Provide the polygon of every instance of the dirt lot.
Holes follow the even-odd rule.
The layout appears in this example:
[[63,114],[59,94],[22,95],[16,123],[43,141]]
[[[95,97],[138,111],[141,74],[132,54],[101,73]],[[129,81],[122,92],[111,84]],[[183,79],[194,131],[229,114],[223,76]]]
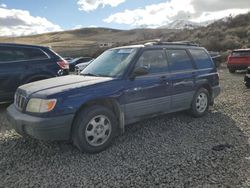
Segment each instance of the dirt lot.
[[126,187],[221,187],[250,187],[250,149],[249,145],[250,135],[250,91],[245,88],[242,82],[244,74],[239,73],[232,75],[228,73],[226,69],[220,69],[220,75],[223,91],[206,117],[197,119],[189,117],[186,113],[176,113],[141,122],[133,125],[127,126],[125,134],[116,139],[114,145],[104,152],[94,155],[83,154],[69,144],[54,142],[43,142],[18,136],[14,131],[9,129],[9,125],[6,121],[5,112],[6,106],[0,106],[0,187]]

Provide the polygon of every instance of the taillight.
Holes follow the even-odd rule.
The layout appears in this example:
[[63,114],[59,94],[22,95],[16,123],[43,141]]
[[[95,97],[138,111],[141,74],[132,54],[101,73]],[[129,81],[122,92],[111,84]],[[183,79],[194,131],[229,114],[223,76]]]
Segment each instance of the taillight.
[[227,62],[228,64],[231,59],[231,56],[230,54],[227,58]]
[[69,65],[67,61],[65,60],[61,60],[56,63],[60,66],[61,69],[69,69]]

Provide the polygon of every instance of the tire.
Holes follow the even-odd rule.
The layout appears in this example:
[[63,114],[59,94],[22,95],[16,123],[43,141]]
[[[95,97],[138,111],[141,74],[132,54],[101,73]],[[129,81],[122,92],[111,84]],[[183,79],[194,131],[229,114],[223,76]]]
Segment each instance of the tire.
[[229,71],[231,73],[235,73],[237,71],[234,69],[230,68]]
[[250,83],[246,82],[245,81],[245,85],[249,90],[250,86]]
[[116,134],[118,125],[117,120],[113,112],[107,108],[99,105],[95,105],[82,110],[77,116],[74,122],[72,136],[73,144],[82,152],[92,153],[96,153],[100,152],[104,150],[111,145],[114,138]]
[[194,98],[192,102],[191,107],[189,111],[192,116],[195,117],[200,117],[204,116],[207,112],[209,108],[210,100],[210,98],[208,90],[204,88],[201,88],[195,93]]

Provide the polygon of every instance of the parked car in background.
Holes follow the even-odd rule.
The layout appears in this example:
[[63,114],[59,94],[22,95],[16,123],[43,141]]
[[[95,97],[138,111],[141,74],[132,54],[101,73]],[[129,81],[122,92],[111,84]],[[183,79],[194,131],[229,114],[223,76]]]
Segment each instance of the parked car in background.
[[74,72],[75,70],[75,66],[78,64],[91,61],[93,58],[89,57],[78,57],[80,58],[76,58],[69,62],[69,70],[70,72]]
[[245,82],[246,87],[250,88],[250,65],[247,70],[247,72],[244,79],[244,84]]
[[68,62],[70,62],[75,58],[69,57],[63,57],[63,59],[64,59]]
[[210,51],[208,52],[211,57],[213,60],[217,68],[218,67],[219,67],[221,63],[221,56],[219,52]]
[[0,43],[0,103],[12,101],[14,97],[14,94],[18,86],[29,83],[35,81],[46,79],[58,76],[66,75],[69,73],[68,69],[69,67],[67,62],[57,54],[47,47],[30,45],[14,44]]
[[60,78],[54,78],[25,85],[18,88],[15,103],[8,108],[8,118],[16,131],[22,135],[29,135],[35,138],[45,140],[72,140],[74,144],[79,150],[91,153],[99,152],[110,146],[115,136],[119,133],[124,132],[126,124],[130,124],[146,118],[153,117],[162,114],[185,110],[187,110],[195,117],[199,117],[203,116],[207,113],[209,106],[213,104],[214,100],[220,93],[219,78],[215,65],[208,53],[204,48],[188,43],[181,43],[158,42],[141,45],[120,47],[107,50],[82,71],[80,75],[71,75]]
[[90,60],[90,61],[78,64],[75,66],[75,70],[76,74],[80,74],[80,72],[86,68],[94,59]]
[[250,49],[239,49],[237,50],[233,50],[229,56],[228,55],[227,66],[228,68],[230,73],[234,73],[237,70],[246,70],[249,65],[250,67]]

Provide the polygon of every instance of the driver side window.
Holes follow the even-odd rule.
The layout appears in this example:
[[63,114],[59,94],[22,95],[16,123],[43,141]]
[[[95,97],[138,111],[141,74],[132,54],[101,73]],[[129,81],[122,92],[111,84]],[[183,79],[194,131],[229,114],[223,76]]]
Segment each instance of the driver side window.
[[136,64],[136,67],[142,67],[147,68],[150,74],[155,74],[165,72],[167,71],[167,62],[165,58],[164,51],[162,50],[147,50],[146,52],[145,50],[138,60]]

